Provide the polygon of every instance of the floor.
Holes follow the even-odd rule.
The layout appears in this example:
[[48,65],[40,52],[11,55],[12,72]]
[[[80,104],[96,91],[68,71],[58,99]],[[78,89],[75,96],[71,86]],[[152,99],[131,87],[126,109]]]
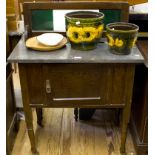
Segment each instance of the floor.
[[[120,127],[115,124],[115,112],[111,110],[105,110],[97,109],[91,120],[87,121],[81,121],[75,122],[72,108],[60,108],[58,109],[55,108],[51,109],[43,109],[43,123],[44,127],[42,128],[36,124],[36,114],[35,109],[33,109],[34,127],[39,155],[120,155],[119,151],[120,145]],[[20,124],[19,131],[17,135],[12,153],[12,155],[32,155],[30,148],[30,144],[27,133],[26,128],[25,121],[21,119]],[[126,151],[127,151],[126,155],[136,155],[132,139],[129,131],[127,136]],[[20,86],[18,76],[16,73],[14,76],[17,105],[21,106],[22,99],[21,101]]]

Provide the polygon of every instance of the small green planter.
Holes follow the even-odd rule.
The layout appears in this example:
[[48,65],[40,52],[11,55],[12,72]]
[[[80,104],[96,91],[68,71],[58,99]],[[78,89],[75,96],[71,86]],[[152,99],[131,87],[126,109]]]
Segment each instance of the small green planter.
[[139,28],[137,25],[130,23],[121,22],[117,22],[115,23],[111,23],[106,25],[107,34],[106,32],[106,34],[109,47],[111,52],[115,54],[126,55],[131,53],[133,46],[134,46],[137,39],[138,32]]
[[80,50],[90,50],[96,48],[97,44],[102,36],[103,28],[104,28],[103,21],[104,16],[103,13],[88,11],[78,11],[74,12],[68,13],[65,15],[66,23],[66,33],[69,40],[72,48]]

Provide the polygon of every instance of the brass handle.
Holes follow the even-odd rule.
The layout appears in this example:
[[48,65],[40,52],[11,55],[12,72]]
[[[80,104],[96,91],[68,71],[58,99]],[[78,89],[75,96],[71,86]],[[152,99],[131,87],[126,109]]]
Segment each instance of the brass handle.
[[51,93],[51,89],[50,80],[46,80],[46,93],[49,93],[47,94]]

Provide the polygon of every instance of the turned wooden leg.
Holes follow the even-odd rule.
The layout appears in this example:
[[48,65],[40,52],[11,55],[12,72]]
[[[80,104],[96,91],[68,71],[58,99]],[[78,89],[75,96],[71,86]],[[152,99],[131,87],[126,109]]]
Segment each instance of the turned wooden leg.
[[37,120],[38,125],[42,127],[43,127],[42,121],[43,117],[43,109],[41,108],[36,108]]
[[31,147],[31,151],[34,153],[37,153],[36,145],[35,140],[34,132],[33,127],[33,123],[32,110],[30,106],[29,94],[28,87],[26,81],[27,81],[26,66],[23,64],[19,64],[19,68],[21,88],[22,94],[23,106],[25,117],[26,124],[29,138],[30,140]]
[[78,108],[74,108],[74,115],[75,121],[78,121]]

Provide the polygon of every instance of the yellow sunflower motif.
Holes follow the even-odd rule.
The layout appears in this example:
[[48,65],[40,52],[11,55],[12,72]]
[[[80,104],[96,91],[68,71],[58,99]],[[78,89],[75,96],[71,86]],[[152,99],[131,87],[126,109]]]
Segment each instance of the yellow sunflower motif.
[[67,31],[67,35],[71,41],[75,43],[79,43],[83,41],[83,36],[82,38],[83,32],[83,31],[81,27],[69,26]]
[[103,35],[102,34],[104,27],[103,25],[99,25],[97,29],[98,33],[97,38],[99,38]]
[[123,42],[121,39],[116,38],[115,41],[115,46],[120,47],[122,47],[124,43]]
[[108,45],[110,46],[114,46],[115,42],[113,38],[112,39],[112,35],[111,37],[108,33],[107,35],[108,39]]
[[96,31],[96,28],[92,27],[84,27],[83,30],[84,34],[83,35],[83,41],[86,42],[90,42],[94,40],[98,34],[98,31]]
[[103,25],[100,25],[97,29],[94,27],[78,27],[69,25],[68,27],[67,34],[67,35],[70,40],[71,41],[75,43],[88,42],[90,42],[101,36],[103,29]]

